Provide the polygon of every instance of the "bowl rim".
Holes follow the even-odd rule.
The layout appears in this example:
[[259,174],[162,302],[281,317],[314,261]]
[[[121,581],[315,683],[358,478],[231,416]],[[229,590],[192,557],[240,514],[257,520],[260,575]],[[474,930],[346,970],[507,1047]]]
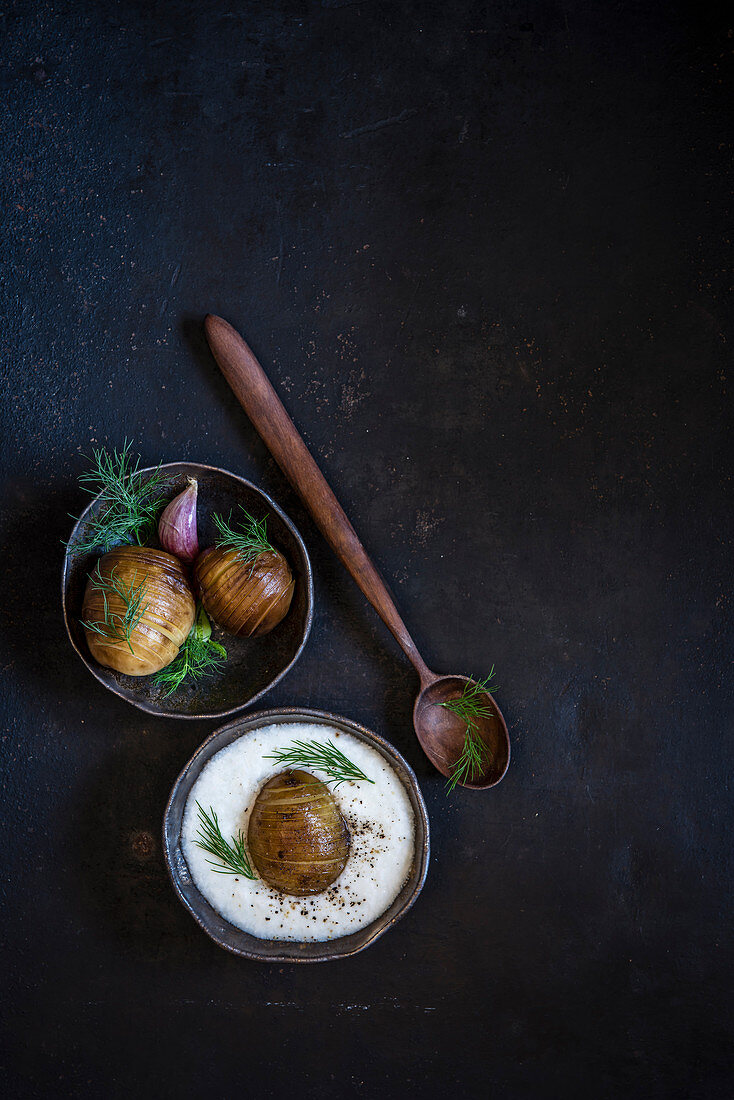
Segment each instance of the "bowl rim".
[[291,660],[270,683],[246,700],[236,706],[225,710],[195,714],[164,711],[147,701],[128,697],[116,685],[108,683],[92,659],[85,654],[77,643],[69,622],[71,614],[67,606],[66,590],[71,558],[70,547],[78,530],[86,518],[87,514],[99,500],[103,493],[97,494],[84,509],[76,521],[66,544],[61,579],[61,597],[64,626],[71,645],[89,671],[104,687],[127,703],[157,717],[179,720],[200,721],[225,718],[239,713],[259,700],[280,682],[301,656],[311,631],[314,613],[314,593],[312,564],[304,540],[293,522],[269,494],[249,480],[223,468],[197,462],[179,461],[141,468],[140,474],[152,473],[157,470],[202,470],[232,478],[256,493],[288,528],[299,546],[303,560],[306,585],[306,619],[301,641]]
[[[261,962],[310,963],[333,961],[355,955],[373,944],[412,908],[421,892],[426,878],[430,855],[430,829],[426,805],[414,771],[396,748],[383,737],[354,720],[327,711],[303,707],[283,707],[269,709],[242,716],[214,731],[195,751],[175,780],[163,815],[162,836],[164,857],[168,874],[178,899],[203,931],[221,947],[237,956]],[[399,910],[388,920],[380,924],[384,913],[364,928],[350,935],[359,935],[373,930],[364,941],[345,950],[333,950],[350,937],[345,935],[323,943],[324,951],[307,957],[284,953],[263,955],[252,949],[236,946],[223,940],[206,922],[184,894],[179,883],[173,857],[176,850],[180,850],[180,839],[185,801],[177,824],[173,819],[173,802],[181,786],[194,774],[189,791],[205,766],[218,750],[213,747],[216,742],[223,741],[222,749],[235,741],[237,737],[226,740],[235,727],[248,723],[239,736],[246,736],[254,730],[279,719],[293,722],[315,718],[352,734],[376,748],[392,765],[399,764],[398,777],[407,789],[416,818],[414,864],[418,865],[417,876],[408,895]],[[257,942],[259,938],[238,928],[219,914],[220,919],[236,932]],[[284,941],[262,940],[267,943],[300,945],[307,942],[317,944],[321,941]],[[191,881],[198,897],[206,901],[191,877]],[[171,839],[171,829],[175,826],[175,837]]]

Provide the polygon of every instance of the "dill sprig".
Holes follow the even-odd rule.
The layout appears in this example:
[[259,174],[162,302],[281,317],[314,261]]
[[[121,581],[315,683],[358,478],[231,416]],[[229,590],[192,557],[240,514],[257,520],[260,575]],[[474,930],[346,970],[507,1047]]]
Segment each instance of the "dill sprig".
[[[109,577],[102,576],[98,562],[90,578],[93,589],[101,592],[103,603],[103,620],[96,622],[82,621],[82,626],[108,640],[125,641],[134,656],[131,640],[132,634],[144,615],[149,604],[142,604],[146,593],[146,577],[136,585],[136,571],[128,584],[115,576],[116,566],[111,571]],[[116,596],[121,602],[124,608],[122,612],[110,610],[109,596]]]
[[447,793],[451,793],[457,785],[472,781],[483,772],[485,756],[491,758],[491,752],[477,731],[478,720],[494,718],[494,711],[486,700],[486,695],[489,691],[489,686],[494,677],[494,664],[484,680],[467,682],[460,696],[445,701],[439,704],[454,713],[466,723],[464,743],[460,754],[453,766],[451,775],[447,782]]
[[114,449],[111,454],[102,448],[93,450],[91,459],[92,469],[81,475],[78,479],[82,488],[93,496],[103,495],[103,505],[99,514],[88,519],[86,537],[72,548],[77,553],[86,553],[98,548],[106,551],[117,545],[134,542],[142,546],[155,532],[157,516],[164,499],[162,491],[164,476],[159,466],[151,475],[144,476],[140,469],[141,458],[131,455],[132,442],[126,439],[120,451]]
[[283,764],[308,768],[315,768],[325,773],[328,777],[326,781],[333,783],[335,787],[349,781],[363,781],[374,783],[330,741],[323,744],[319,742],[294,740],[288,748],[275,750],[272,754],[268,754],[263,758],[274,760],[275,764]]
[[232,515],[231,511],[226,521],[221,515],[212,514],[212,520],[218,532],[218,536],[215,541],[217,546],[226,550],[235,550],[244,564],[254,562],[259,555],[268,551],[274,551],[273,547],[268,540],[266,530],[267,516],[258,521],[240,504],[244,519],[240,521],[241,525],[240,530],[235,530],[232,526]]
[[244,834],[241,830],[227,842],[222,834],[216,813],[211,806],[208,815],[197,801],[199,816],[199,832],[196,844],[218,861],[206,860],[216,873],[241,875],[252,880],[258,878],[254,872],[246,851]]
[[194,624],[175,659],[167,666],[153,676],[153,682],[168,689],[163,696],[167,697],[179,688],[184,680],[196,683],[203,678],[221,671],[223,662],[227,657],[226,649],[211,637],[211,625],[204,609],[200,604]]
[[473,781],[476,776],[481,774],[483,770],[483,760],[485,753],[490,753],[485,744],[473,728],[468,726],[465,732],[464,744],[461,753],[454,764],[451,775],[446,784],[447,794],[452,792],[458,784],[462,785],[469,781]]
[[466,683],[460,696],[445,701],[439,704],[456,714],[471,726],[476,726],[476,720],[483,718],[492,718],[494,714],[492,707],[484,700],[490,690],[489,685],[494,677],[494,664],[486,678],[480,682],[471,680]]

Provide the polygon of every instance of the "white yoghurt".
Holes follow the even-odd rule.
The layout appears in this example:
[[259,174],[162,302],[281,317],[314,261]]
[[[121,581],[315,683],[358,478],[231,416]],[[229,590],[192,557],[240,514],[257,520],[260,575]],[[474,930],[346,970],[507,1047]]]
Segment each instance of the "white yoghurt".
[[[212,757],[194,783],[184,810],[181,838],[183,852],[195,884],[208,901],[228,922],[260,938],[305,941],[331,940],[360,930],[384,913],[403,887],[413,863],[415,824],[410,798],[398,775],[379,752],[350,734],[319,724],[293,723],[267,725],[247,733]],[[262,881],[216,872],[207,860],[213,858],[196,844],[199,827],[198,805],[216,812],[222,833],[228,841],[241,829],[246,838],[250,813],[262,784],[283,768],[264,756],[297,740],[331,740],[373,783],[351,781],[330,789],[348,825],[351,836],[350,852],[343,873],[325,892],[305,898],[281,894]],[[328,777],[317,768],[306,769],[324,781]]]

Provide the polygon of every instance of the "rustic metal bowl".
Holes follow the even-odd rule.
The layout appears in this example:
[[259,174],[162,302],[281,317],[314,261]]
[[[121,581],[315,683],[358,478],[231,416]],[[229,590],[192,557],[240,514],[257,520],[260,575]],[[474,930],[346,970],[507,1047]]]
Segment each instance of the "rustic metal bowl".
[[[140,709],[156,715],[187,719],[220,718],[232,715],[262,697],[292,667],[302,651],[309,634],[313,615],[313,583],[309,557],[301,536],[286,515],[268,495],[248,481],[222,469],[191,463],[175,463],[162,466],[168,500],[184,489],[190,476],[198,480],[198,513],[199,541],[202,549],[213,543],[215,531],[211,519],[212,513],[236,513],[240,504],[258,518],[268,514],[268,536],[288,560],[296,580],[292,604],[286,617],[271,633],[251,639],[236,637],[214,627],[214,637],[227,648],[228,658],[221,673],[205,678],[196,685],[183,685],[169,697],[147,677],[130,677],[101,666],[91,657],[80,621],[87,578],[100,554],[75,552],[75,547],[84,539],[90,518],[102,508],[101,497],[95,497],[76,523],[67,546],[62,577],[63,615],[70,642],[92,674],[108,689]],[[141,472],[153,473],[153,467]]]
[[[428,820],[425,805],[414,773],[396,749],[382,738],[364,727],[343,717],[317,710],[290,708],[278,708],[242,717],[214,732],[200,747],[184,768],[173,787],[163,820],[163,849],[169,873],[178,897],[203,930],[220,946],[245,958],[276,962],[319,962],[343,958],[357,953],[374,942],[411,908],[423,887],[427,871],[430,849]],[[413,862],[409,877],[398,896],[384,913],[363,929],[331,941],[311,942],[261,939],[236,927],[223,918],[202,895],[194,883],[182,852],[180,836],[185,806],[191,790],[201,771],[214,754],[254,729],[265,725],[294,723],[302,721],[334,727],[365,742],[386,758],[406,788],[415,815],[415,846]]]

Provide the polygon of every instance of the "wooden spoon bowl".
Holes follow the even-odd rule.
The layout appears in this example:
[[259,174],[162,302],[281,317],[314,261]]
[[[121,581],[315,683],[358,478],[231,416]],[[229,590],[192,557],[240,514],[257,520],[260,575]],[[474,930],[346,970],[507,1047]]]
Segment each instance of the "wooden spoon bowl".
[[[419,742],[437,769],[449,778],[455,762],[461,753],[466,733],[466,723],[457,715],[442,705],[448,700],[457,698],[472,680],[460,675],[439,676],[423,687],[416,700],[413,713],[414,726]],[[510,741],[505,721],[499,708],[491,695],[486,692],[482,701],[492,710],[492,717],[476,719],[475,730],[485,745],[483,774],[461,784],[470,789],[482,789],[493,786],[504,777],[510,763]]]

